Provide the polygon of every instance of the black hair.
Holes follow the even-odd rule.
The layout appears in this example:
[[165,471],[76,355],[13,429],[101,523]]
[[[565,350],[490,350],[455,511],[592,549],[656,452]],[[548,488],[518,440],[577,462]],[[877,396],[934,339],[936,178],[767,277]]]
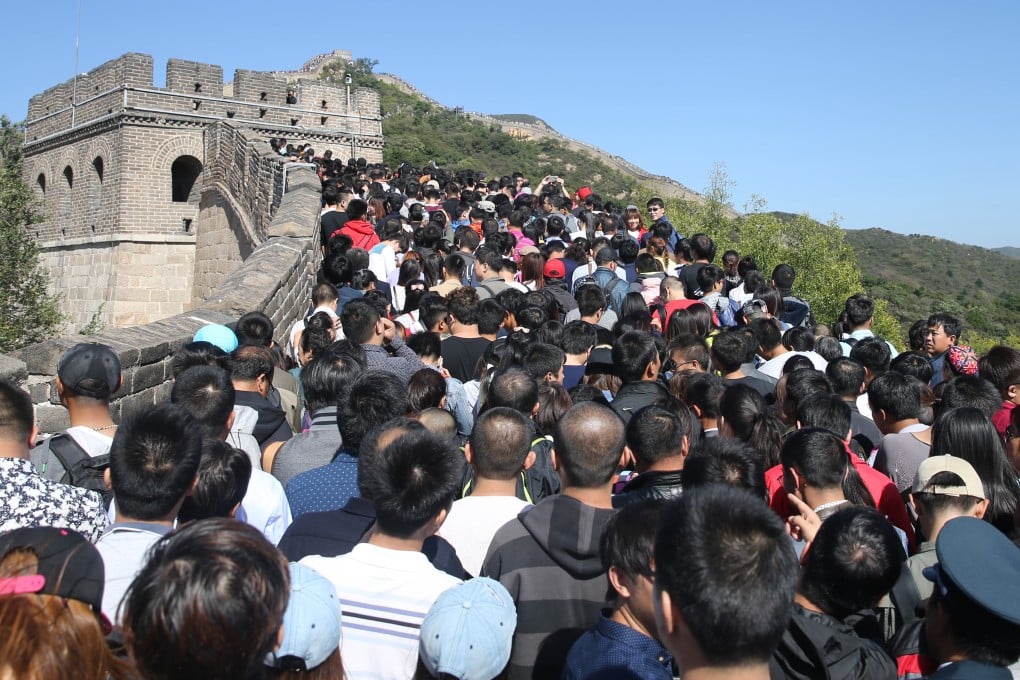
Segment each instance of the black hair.
[[408,538],[421,529],[442,510],[449,510],[456,494],[463,466],[463,459],[452,442],[425,430],[409,429],[378,451],[359,460],[359,485],[365,489],[375,508],[377,529],[388,535],[399,538]]
[[820,395],[803,401],[797,406],[796,417],[801,427],[818,427],[828,430],[843,439],[850,430],[852,409],[848,403],[840,397],[834,394],[829,395]]
[[428,408],[435,408],[440,407],[442,400],[447,394],[447,387],[444,377],[437,371],[427,367],[419,370],[412,375],[407,386],[408,413],[416,414]]
[[1002,345],[997,345],[990,348],[978,361],[978,375],[992,383],[998,390],[1001,396],[1005,397],[1009,387],[1020,383],[1020,350]]
[[587,322],[577,320],[567,323],[563,328],[560,346],[566,354],[570,354],[579,355],[594,347],[597,343],[597,333],[594,327]]
[[693,417],[684,420],[674,412],[657,405],[652,405],[641,408],[634,413],[626,427],[626,441],[639,466],[647,467],[667,457],[679,457],[691,441],[693,434]]
[[5,379],[0,379],[0,440],[9,441],[15,441],[27,445],[33,429],[35,419],[32,401],[29,393]]
[[307,319],[300,337],[300,350],[305,353],[309,353],[313,358],[318,356],[321,352],[333,342],[333,319],[325,312],[317,312]]
[[353,198],[347,203],[346,213],[349,220],[360,220],[364,219],[368,211],[368,205],[364,200],[357,198]]
[[873,318],[875,310],[875,304],[871,299],[862,294],[855,294],[847,299],[844,306],[844,313],[851,328],[849,330],[863,325]]
[[[344,344],[337,347],[330,345],[331,351],[325,351],[302,368],[300,376],[300,381],[306,407],[311,414],[328,407],[335,407],[341,399],[346,388],[356,376],[366,368],[363,350],[347,341],[346,343],[351,349],[343,351]],[[351,351],[355,346],[361,353]]]
[[440,357],[442,348],[440,336],[434,332],[426,331],[424,332],[415,334],[408,338],[407,345],[418,357]]
[[558,421],[572,406],[572,401],[566,389],[558,382],[540,381],[538,388],[538,405],[533,419],[540,436],[552,436]]
[[205,341],[197,341],[184,344],[174,353],[171,359],[171,376],[175,378],[189,367],[201,365],[213,365],[229,372],[230,368],[230,355],[217,346]]
[[605,310],[608,304],[605,292],[597,285],[593,284],[588,284],[578,287],[575,292],[574,297],[576,302],[581,316],[590,316],[601,310]]
[[842,357],[828,363],[824,373],[835,394],[844,397],[857,398],[862,392],[866,375],[864,367],[858,362],[848,358]]
[[[944,617],[955,645],[966,659],[991,666],[1004,667],[1015,663],[1020,656],[1020,625],[990,614],[986,609],[966,595],[950,581],[946,585],[947,590],[944,594],[938,587],[934,587],[929,606],[937,606],[945,612]],[[942,581],[949,581],[943,574]]]
[[706,486],[710,484],[726,484],[750,492],[755,498],[764,499],[768,496],[765,480],[765,465],[761,457],[751,445],[738,439],[718,437],[709,437],[701,440],[692,450],[685,462],[682,475],[683,485],[685,490]]
[[222,436],[235,404],[236,392],[228,372],[218,367],[202,365],[189,368],[179,375],[172,386],[170,401],[187,411],[196,420],[203,438],[218,438]]
[[809,329],[802,327],[792,327],[783,333],[782,339],[782,343],[788,350],[805,352],[814,350],[815,342],[814,336]]
[[955,316],[951,314],[943,312],[938,312],[929,316],[926,322],[927,329],[941,326],[944,332],[948,336],[954,336],[959,340],[963,330],[963,324],[961,320]]
[[603,406],[609,406],[609,402],[606,398],[602,390],[594,385],[585,383],[581,383],[571,388],[568,392],[574,405],[586,402],[593,402]]
[[497,333],[503,322],[506,312],[505,308],[495,299],[491,298],[487,298],[478,302],[476,310],[477,323],[479,334],[486,335],[492,335]]
[[751,342],[749,336],[744,333],[728,332],[719,334],[714,340],[710,350],[713,362],[723,373],[730,373],[739,369],[744,362]]
[[994,385],[984,378],[978,375],[968,376],[963,375],[942,383],[936,387],[939,401],[936,415],[941,412],[953,408],[967,406],[976,407],[990,419],[1001,407],[1002,397]]
[[806,355],[800,354],[795,354],[784,363],[781,370],[781,375],[787,375],[802,370],[815,370],[814,365],[810,359]]
[[398,377],[391,373],[375,370],[371,370],[360,374],[351,382],[349,390],[343,395],[338,404],[338,429],[342,438],[343,450],[353,456],[359,455],[362,441],[367,432],[393,418],[406,415],[408,408],[407,396],[405,386]]
[[268,347],[251,345],[238,347],[232,354],[230,361],[230,370],[232,378],[239,380],[254,380],[260,376],[264,376],[269,380],[273,378],[275,367],[275,358]]
[[698,270],[696,278],[698,287],[707,295],[718,282],[725,280],[725,274],[721,268],[713,264],[703,266]]
[[469,439],[473,455],[472,466],[480,477],[496,480],[507,480],[515,478],[522,470],[529,451],[534,432],[532,422],[517,410],[505,407],[495,407],[486,410],[476,418]]
[[123,417],[110,449],[110,478],[118,512],[134,520],[152,521],[165,519],[185,495],[196,477],[201,457],[202,440],[198,423],[185,409],[173,404],[145,405]]
[[252,461],[246,452],[217,439],[205,439],[202,445],[201,461],[199,465],[197,484],[191,494],[186,497],[178,515],[179,523],[215,517],[230,517],[233,510],[242,500],[247,492],[252,472]]
[[725,383],[716,375],[706,372],[694,372],[684,381],[681,398],[685,404],[692,408],[697,407],[700,411],[700,418],[718,418],[720,414],[720,400],[726,388]]
[[665,591],[679,612],[708,665],[722,667],[766,663],[778,645],[792,614],[798,563],[791,543],[786,537],[783,522],[758,498],[745,491],[724,485],[716,484],[687,491],[676,501],[666,506],[661,515],[655,542],[656,592]]
[[452,291],[447,297],[447,306],[449,313],[459,322],[466,325],[472,325],[477,324],[478,320],[477,316],[479,301],[477,290],[469,286],[465,286]]
[[868,384],[867,392],[870,406],[873,412],[883,410],[891,420],[896,421],[919,418],[921,410],[920,395],[915,378],[891,371],[877,377]]
[[236,323],[234,331],[238,341],[238,346],[254,345],[269,346],[273,340],[274,326],[272,321],[267,315],[260,311],[251,311],[240,317]]
[[805,558],[798,590],[812,603],[840,621],[857,612],[875,607],[883,596],[889,592],[899,575],[905,557],[900,540],[891,523],[874,508],[851,506],[839,510],[827,518],[820,527]]
[[623,421],[610,409],[592,402],[585,402],[575,406],[562,416],[556,425],[554,437],[556,458],[564,478],[564,485],[582,488],[597,488],[609,483],[618,466],[625,444],[625,435]]
[[746,385],[738,383],[727,387],[720,399],[720,414],[724,422],[730,429],[736,438],[746,442],[756,450],[767,469],[780,464],[779,453],[782,446],[785,427],[768,406],[764,398],[754,389]]
[[712,238],[704,233],[697,233],[690,237],[690,245],[692,253],[696,259],[704,259],[710,262],[714,260],[717,250],[717,246]]
[[[659,519],[664,503],[657,499],[643,499],[625,505],[611,516],[604,526],[599,547],[599,554],[603,569],[607,572],[612,566],[631,579],[641,576],[649,577]],[[610,599],[616,599],[617,595],[610,583]]]
[[528,346],[524,367],[538,381],[543,381],[549,373],[556,379],[565,361],[565,355],[563,350],[553,345],[539,342],[533,342]]
[[486,403],[487,408],[502,407],[511,408],[529,417],[538,402],[538,384],[535,378],[522,368],[510,367],[494,373],[489,384]]
[[341,323],[345,337],[358,344],[364,344],[372,338],[375,332],[375,324],[379,321],[380,315],[377,308],[369,301],[362,299],[353,299],[344,305],[341,315]]
[[891,351],[886,341],[877,336],[860,339],[850,350],[850,358],[856,361],[875,374],[885,373],[889,368],[891,360]]
[[748,325],[753,331],[759,345],[765,349],[769,350],[774,348],[781,344],[782,337],[781,332],[774,319],[762,318],[758,318],[752,320]]
[[644,375],[648,366],[657,360],[658,354],[655,342],[650,333],[641,331],[630,331],[625,333],[614,342],[612,350],[612,358],[616,373],[624,384],[640,381]]
[[794,415],[801,404],[810,399],[831,394],[831,387],[823,372],[812,368],[795,371],[786,376],[785,406],[788,410],[789,415]]
[[846,444],[842,438],[829,430],[815,427],[807,427],[798,430],[788,436],[780,452],[780,456],[785,475],[791,468],[796,468],[801,477],[811,486],[820,489],[840,488],[845,498],[851,503],[873,507],[875,503],[860,477],[852,465]]
[[816,335],[814,351],[827,361],[831,362],[843,357],[841,343],[834,337],[827,335]]

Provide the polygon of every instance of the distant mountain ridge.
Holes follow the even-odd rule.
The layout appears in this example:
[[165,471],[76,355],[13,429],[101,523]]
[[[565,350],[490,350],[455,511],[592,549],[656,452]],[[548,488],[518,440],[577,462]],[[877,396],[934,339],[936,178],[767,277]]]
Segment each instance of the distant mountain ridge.
[[1007,257],[1013,258],[1020,259],[1020,247],[1003,247],[992,249],[995,252],[997,252]]

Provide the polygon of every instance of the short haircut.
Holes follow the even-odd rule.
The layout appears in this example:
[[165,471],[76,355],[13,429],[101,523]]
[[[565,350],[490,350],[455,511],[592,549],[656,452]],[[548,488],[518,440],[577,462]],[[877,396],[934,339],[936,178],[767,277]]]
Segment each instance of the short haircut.
[[541,381],[549,374],[556,377],[563,366],[565,359],[565,354],[563,350],[553,345],[539,342],[533,342],[528,346],[525,366],[527,371],[537,380]]
[[479,300],[477,290],[469,286],[464,286],[451,292],[447,297],[447,305],[449,313],[459,322],[466,325],[478,324],[478,310]]
[[867,392],[870,406],[873,412],[880,410],[885,411],[888,417],[895,421],[914,419],[919,417],[921,410],[920,395],[915,378],[906,376],[902,374],[890,371],[877,377],[868,384]]
[[574,294],[574,298],[578,305],[579,313],[582,316],[590,316],[601,310],[607,309],[607,299],[603,290],[597,284],[586,284],[577,288]]
[[217,366],[229,372],[230,368],[230,355],[217,346],[205,341],[197,341],[184,344],[174,353],[171,359],[171,376],[175,378],[186,369],[192,366]]
[[665,591],[682,616],[707,663],[712,666],[736,666],[767,662],[778,645],[792,614],[798,563],[791,543],[786,537],[783,522],[759,499],[744,491],[723,485],[710,485],[684,492],[679,499],[666,507],[661,516],[655,543],[656,592]]
[[218,517],[230,517],[232,511],[242,500],[247,492],[252,474],[252,461],[246,452],[217,439],[206,439],[203,443],[197,483],[192,493],[186,497],[177,518],[181,522]]
[[368,204],[363,200],[355,198],[349,201],[345,211],[349,220],[361,220],[367,215],[368,209]]
[[856,294],[847,299],[844,306],[844,314],[852,327],[860,327],[874,317],[875,305],[871,299],[861,294]]
[[1004,398],[1010,386],[1020,384],[1020,350],[1002,345],[996,345],[987,351],[979,360],[978,366],[979,370],[978,375],[992,383]]
[[5,441],[22,443],[27,445],[34,426],[34,414],[32,400],[28,393],[7,380],[0,379],[0,440]]
[[388,372],[372,370],[362,373],[353,380],[349,389],[338,404],[338,429],[342,438],[344,451],[355,456],[359,455],[362,440],[369,431],[396,417],[407,414],[408,406],[406,387],[397,376]]
[[790,413],[795,413],[799,406],[807,400],[833,393],[824,373],[815,369],[809,369],[805,368],[791,373],[786,376],[786,394],[785,401]]
[[488,409],[476,418],[469,440],[473,456],[472,466],[480,477],[496,480],[512,480],[521,472],[532,442],[534,429],[530,420],[518,411],[508,407],[497,407]]
[[831,385],[833,392],[841,397],[850,397],[855,398],[861,394],[866,375],[864,368],[860,363],[848,358],[842,357],[829,363],[826,368],[825,375]]
[[704,259],[710,262],[714,260],[717,250],[717,246],[712,238],[704,233],[697,233],[690,237],[690,245],[692,253],[696,259]]
[[744,333],[726,332],[718,335],[714,340],[710,350],[714,365],[724,372],[728,373],[738,370],[743,363],[751,343],[748,335]]
[[439,335],[433,332],[425,331],[411,336],[407,341],[407,345],[418,357],[433,357],[437,358],[441,356],[441,339]]
[[851,427],[851,408],[848,402],[835,394],[819,395],[803,401],[798,405],[796,413],[797,420],[802,427],[817,427],[825,429],[842,438],[846,437]]
[[787,437],[780,452],[780,456],[784,474],[794,467],[809,486],[820,489],[841,488],[845,498],[852,503],[874,506],[874,501],[851,463],[846,443],[840,436],[827,429],[812,427],[806,427],[796,431]]
[[301,369],[300,380],[306,407],[311,414],[326,407],[335,407],[342,397],[346,388],[365,368],[364,353],[360,346],[354,345],[348,341],[337,341]]
[[567,323],[563,328],[563,332],[560,346],[566,354],[580,355],[592,348],[597,344],[597,332],[591,324],[584,321],[577,320]]
[[170,404],[145,405],[123,418],[113,441],[110,452],[110,468],[111,484],[118,512],[134,520],[149,521],[164,519],[182,499],[195,479],[200,462],[202,441],[198,424],[188,412],[179,406]]
[[875,607],[897,580],[905,557],[901,543],[891,523],[877,511],[869,507],[851,506],[835,512],[823,522],[805,558],[799,589],[804,596],[827,614],[841,620],[858,611]]
[[715,285],[726,278],[722,269],[716,265],[709,264],[703,267],[698,271],[696,279],[699,288],[707,295]]
[[235,404],[236,392],[229,374],[225,370],[212,366],[194,366],[179,374],[172,387],[170,401],[184,409],[197,421],[204,438],[219,438],[225,430]]
[[711,352],[705,338],[699,335],[688,333],[682,333],[671,339],[666,349],[667,355],[671,357],[676,354],[681,361],[677,362],[677,369],[681,371],[686,370],[686,366],[679,366],[679,364],[689,364],[696,361],[704,372],[711,370]]
[[403,433],[373,454],[359,460],[359,483],[367,492],[375,507],[377,527],[388,535],[400,538],[408,538],[427,524],[442,510],[450,508],[456,494],[463,466],[463,459],[452,442],[423,429]]
[[765,499],[767,495],[767,489],[765,483],[765,464],[760,454],[748,443],[739,439],[724,437],[711,437],[703,439],[693,448],[684,465],[682,477],[684,489],[687,490],[712,484],[725,484],[748,491],[756,498]]
[[341,312],[341,323],[345,337],[358,344],[365,344],[374,336],[376,323],[380,320],[379,310],[370,301],[361,298],[348,301]]
[[933,370],[930,362],[927,357],[913,351],[908,351],[898,354],[890,363],[890,370],[906,375],[914,377],[923,383],[928,384],[933,376]]
[[644,375],[648,366],[657,360],[658,354],[655,341],[651,333],[640,331],[628,331],[622,335],[614,342],[612,350],[612,358],[616,373],[624,384],[640,381]]
[[511,367],[494,374],[490,382],[486,402],[488,408],[501,406],[511,408],[529,417],[538,402],[538,385],[536,379],[526,371],[520,368]]
[[665,458],[680,456],[685,446],[685,440],[689,445],[693,432],[693,419],[684,420],[674,412],[657,405],[650,405],[642,408],[635,412],[626,427],[626,442],[640,465],[647,466]]
[[274,648],[289,597],[290,582],[286,558],[256,529],[237,520],[216,518],[188,524],[157,542],[124,597],[123,612],[126,644],[142,677],[160,680],[187,677],[220,680],[259,676],[267,653]]
[[941,326],[944,332],[948,336],[954,336],[959,339],[963,330],[963,324],[961,320],[955,316],[951,314],[943,312],[938,312],[929,316],[927,320],[927,327],[930,328]]
[[240,380],[253,380],[263,375],[271,380],[274,374],[275,366],[275,358],[272,352],[268,347],[258,346],[244,346],[236,348],[231,356],[230,364],[232,378]]
[[486,265],[495,272],[500,272],[503,268],[503,259],[501,254],[496,247],[488,245],[479,246],[475,253],[476,263]]
[[[950,512],[957,514],[969,513],[981,499],[977,497],[966,495],[951,495],[943,493],[919,492],[912,492],[911,497],[915,505],[922,507],[926,515],[933,518],[943,513]],[[935,474],[928,480],[927,487],[945,487],[962,486],[966,483],[959,475],[948,471],[943,471]]]
[[767,350],[771,350],[781,344],[782,336],[781,332],[774,319],[764,318],[754,319],[748,324],[755,334],[758,344]]
[[991,383],[980,376],[958,376],[937,386],[940,402],[935,412],[939,413],[954,408],[968,406],[977,408],[990,419],[1001,407],[1002,399],[998,391]]
[[600,543],[600,557],[603,569],[607,572],[612,566],[631,578],[649,574],[654,550],[656,532],[660,515],[665,504],[660,499],[643,499],[625,505],[611,516],[604,527]]
[[439,407],[447,393],[446,381],[438,371],[428,367],[424,367],[415,372],[411,377],[407,385],[408,403],[408,412],[412,414],[419,413],[428,408]]
[[446,256],[443,262],[443,265],[447,272],[447,274],[460,279],[463,275],[466,267],[466,263],[463,257],[456,253]]
[[478,333],[485,335],[489,335],[496,334],[502,324],[506,314],[506,310],[496,299],[488,298],[478,302],[477,309],[477,315]]
[[700,409],[702,418],[717,418],[720,413],[720,401],[726,386],[722,379],[713,374],[705,372],[698,372],[689,376],[683,383],[683,389],[681,397],[685,404],[692,408],[696,406]]
[[596,488],[609,483],[618,466],[625,442],[624,422],[610,409],[592,402],[585,402],[573,407],[560,419],[555,428],[554,447],[556,458],[565,479],[564,486],[583,488]]
[[273,340],[274,326],[272,321],[267,315],[260,311],[252,311],[243,315],[236,323],[234,331],[237,337],[239,346],[256,345],[269,347]]
[[876,336],[861,339],[851,348],[850,358],[856,361],[875,374],[882,373],[888,370],[891,360],[891,351],[886,341]]

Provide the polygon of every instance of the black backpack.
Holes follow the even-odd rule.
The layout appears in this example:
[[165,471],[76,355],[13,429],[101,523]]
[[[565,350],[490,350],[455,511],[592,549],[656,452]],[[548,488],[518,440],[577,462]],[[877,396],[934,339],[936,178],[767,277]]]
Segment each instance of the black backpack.
[[103,498],[104,507],[108,509],[112,498],[112,490],[106,487],[104,476],[105,471],[109,468],[110,458],[109,454],[92,457],[71,436],[63,433],[52,436],[48,441],[50,451],[57,457],[66,472],[59,482],[98,492]]
[[599,286],[603,291],[606,296],[607,303],[614,312],[618,312],[613,304],[612,291],[619,285],[628,283],[614,274],[613,279],[603,288],[599,283],[593,272],[581,277],[574,283],[573,290],[575,294],[582,286],[592,284]]

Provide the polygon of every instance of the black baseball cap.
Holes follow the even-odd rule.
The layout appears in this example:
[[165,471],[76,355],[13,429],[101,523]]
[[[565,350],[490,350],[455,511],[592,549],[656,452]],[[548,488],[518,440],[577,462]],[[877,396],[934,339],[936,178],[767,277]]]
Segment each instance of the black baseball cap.
[[65,388],[77,395],[97,399],[107,399],[119,388],[121,380],[121,365],[118,355],[108,346],[96,343],[79,343],[66,352],[58,364],[57,374]]

